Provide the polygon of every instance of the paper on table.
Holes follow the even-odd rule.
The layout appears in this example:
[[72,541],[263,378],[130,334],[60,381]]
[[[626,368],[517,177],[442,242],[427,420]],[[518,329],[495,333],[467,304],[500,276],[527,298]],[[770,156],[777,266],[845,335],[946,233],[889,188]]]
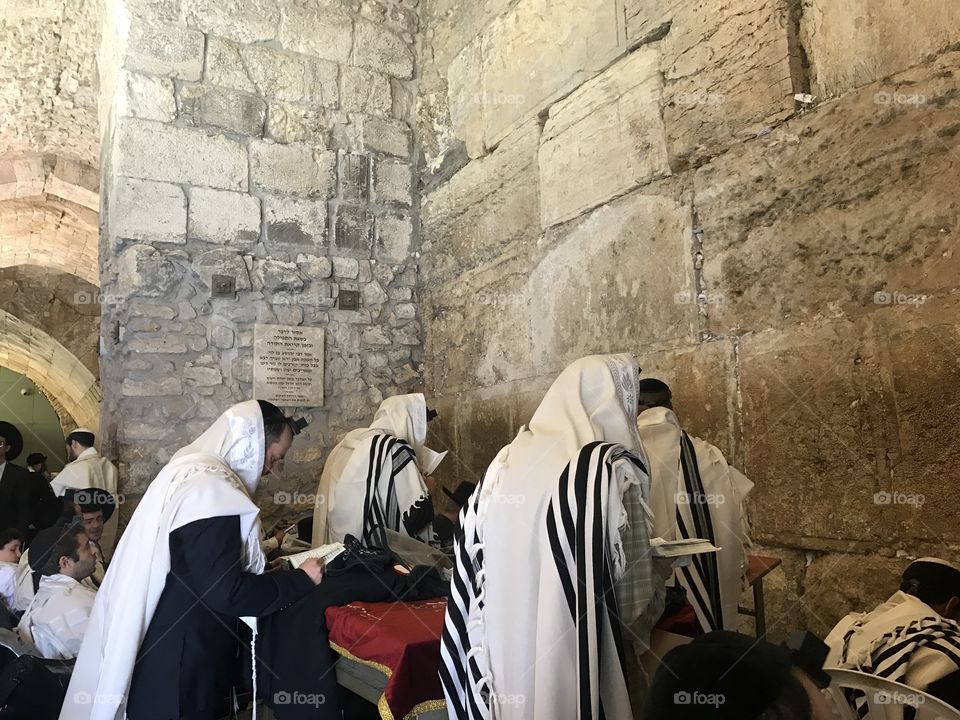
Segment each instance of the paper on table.
[[345,548],[343,544],[338,542],[320,546],[295,554],[284,556],[284,559],[288,561],[294,569],[298,568],[303,562],[309,558],[315,558],[323,560],[325,564],[330,562],[344,552]]
[[650,543],[652,554],[656,557],[672,558],[707,553],[716,552],[720,550],[708,540],[699,538],[693,538],[670,541],[659,538],[651,538]]

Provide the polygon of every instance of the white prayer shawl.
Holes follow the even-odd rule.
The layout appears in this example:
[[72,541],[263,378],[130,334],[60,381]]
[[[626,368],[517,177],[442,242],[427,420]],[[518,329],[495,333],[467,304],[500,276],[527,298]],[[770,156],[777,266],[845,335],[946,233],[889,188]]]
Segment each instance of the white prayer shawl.
[[0,561],[0,602],[9,610],[17,610],[16,599],[16,589],[18,564],[4,561]]
[[921,691],[926,691],[929,685],[960,669],[960,623],[943,617],[919,598],[899,590],[885,602],[869,613],[852,613],[843,618],[825,640],[830,649],[825,666],[858,670],[902,683]]
[[100,456],[96,448],[87,448],[73,461],[64,466],[63,470],[51,481],[51,486],[57,497],[62,497],[68,489],[81,490],[91,488],[99,488],[111,493],[115,501],[114,512],[105,525],[100,544],[108,561],[112,556],[117,534],[119,515],[116,511],[118,499],[118,473],[116,467],[108,460]]
[[[426,403],[423,394],[408,394],[385,399],[380,405],[370,426],[349,432],[331,452],[324,466],[316,496],[312,541],[315,546],[333,542],[341,542],[348,533],[362,540],[372,526],[379,525],[403,533],[402,518],[419,502],[429,502],[428,492],[422,476],[431,473],[446,453],[437,453],[425,446],[427,432]],[[429,526],[419,533],[418,539],[428,541],[433,529]]]
[[96,599],[96,591],[68,576],[59,573],[41,578],[38,591],[21,619],[17,631],[23,640],[34,644],[44,658],[70,660],[77,656],[88,625],[89,618]]
[[[612,585],[628,570],[620,538],[627,521],[622,499],[627,487],[647,481],[636,459],[642,452],[636,426],[637,366],[630,356],[592,356],[573,363],[554,382],[527,428],[522,428],[515,440],[499,452],[461,515],[463,534],[456,544],[456,560],[441,647],[441,677],[450,718],[547,719],[629,718],[631,714]],[[652,560],[647,556],[628,560],[643,564],[644,577],[652,578]]]
[[137,652],[152,618],[170,570],[169,534],[195,520],[239,515],[245,555],[243,562],[244,571],[261,574],[266,563],[259,544],[260,531],[259,510],[250,498],[258,484],[264,461],[265,440],[262,415],[257,401],[248,401],[229,408],[198,440],[177,452],[148,488],[125,531],[101,586],[61,712],[60,720],[123,720]]
[[737,606],[742,591],[747,548],[749,543],[744,502],[754,484],[741,473],[728,465],[721,452],[711,444],[683,432],[673,410],[657,406],[639,414],[637,425],[649,463],[650,479],[650,505],[653,516],[653,535],[670,541],[688,537],[706,537],[721,550],[716,554],[695,556],[691,563],[676,572],[676,578],[685,589],[704,630],[736,630],[738,622]]

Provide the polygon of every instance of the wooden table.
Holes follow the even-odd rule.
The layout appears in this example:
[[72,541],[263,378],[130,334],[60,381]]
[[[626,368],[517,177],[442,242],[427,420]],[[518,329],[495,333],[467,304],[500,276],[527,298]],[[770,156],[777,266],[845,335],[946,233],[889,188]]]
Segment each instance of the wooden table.
[[747,559],[747,571],[746,575],[747,585],[753,589],[754,603],[754,609],[738,607],[739,613],[754,617],[755,621],[755,635],[759,638],[764,637],[766,630],[763,588],[763,578],[783,563],[780,558],[756,555],[749,555]]

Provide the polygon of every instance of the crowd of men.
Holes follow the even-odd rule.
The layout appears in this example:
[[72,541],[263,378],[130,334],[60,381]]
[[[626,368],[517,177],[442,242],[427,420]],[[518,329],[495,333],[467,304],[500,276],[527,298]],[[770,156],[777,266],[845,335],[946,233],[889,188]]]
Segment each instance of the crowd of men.
[[[718,448],[684,431],[667,384],[641,375],[631,356],[583,357],[561,373],[526,426],[497,454],[478,484],[465,482],[441,496],[431,475],[445,455],[427,448],[428,423],[437,416],[420,393],[386,398],[369,426],[349,432],[327,456],[312,519],[298,525],[300,547],[342,543],[354,548],[354,565],[373,567],[369,555],[389,546],[391,533],[446,551],[454,562],[441,647],[440,676],[450,718],[691,718],[819,720],[831,717],[824,666],[855,669],[907,685],[960,708],[960,569],[945,560],[924,557],[906,567],[899,591],[878,608],[846,617],[812,656],[736,633],[750,542],[744,503],[754,484],[728,463]],[[311,558],[295,569],[267,559],[287,547],[283,537],[264,538],[253,496],[262,477],[279,473],[302,424],[263,400],[231,406],[194,442],[178,451],[150,485],[117,544],[117,471],[95,451],[93,433],[80,429],[67,436],[68,465],[52,478],[41,454],[28,457],[29,471],[13,464],[23,445],[15,426],[0,423],[0,565],[0,606],[20,637],[46,658],[76,660],[60,719],[213,720],[229,716],[239,697],[240,636],[248,635],[254,659],[259,628],[268,653],[286,635],[274,615],[292,607],[306,608],[307,623],[291,635],[310,648],[310,600],[339,582],[338,602],[366,599],[360,585]],[[649,669],[651,638],[665,628],[681,628],[687,637]],[[246,660],[255,696],[257,662]],[[333,702],[316,717],[340,717]],[[696,553],[681,550],[690,541],[703,541]],[[270,706],[281,720],[293,709]]]

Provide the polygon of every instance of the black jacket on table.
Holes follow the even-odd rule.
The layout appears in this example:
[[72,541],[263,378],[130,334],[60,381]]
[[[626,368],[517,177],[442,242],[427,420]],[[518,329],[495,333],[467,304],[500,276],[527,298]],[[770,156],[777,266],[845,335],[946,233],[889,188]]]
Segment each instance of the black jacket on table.
[[4,465],[0,479],[0,529],[15,528],[26,538],[31,519],[33,498],[30,488],[31,484],[27,469],[9,462]]
[[256,575],[242,571],[239,516],[226,516],[195,521],[171,533],[169,540],[171,566],[155,612],[140,647],[131,683],[127,711],[129,720],[215,720],[230,714],[232,693],[240,666],[238,618],[245,616],[266,616],[308,594],[315,586],[303,571],[279,571]]

